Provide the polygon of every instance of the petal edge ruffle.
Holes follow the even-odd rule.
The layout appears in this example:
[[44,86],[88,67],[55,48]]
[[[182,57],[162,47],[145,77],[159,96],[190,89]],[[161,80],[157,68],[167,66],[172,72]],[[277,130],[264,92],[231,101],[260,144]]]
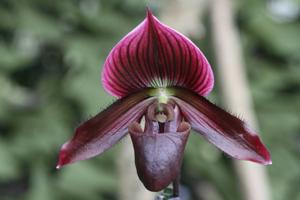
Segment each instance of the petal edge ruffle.
[[253,161],[261,164],[268,165],[272,163],[269,152],[261,141],[259,137],[246,123],[213,104],[201,96],[188,90],[176,88],[175,97],[173,97],[185,118],[191,125],[192,129],[201,134],[204,138],[229,155],[237,159]]
[[61,168],[64,165],[87,159],[97,155],[105,151],[119,141],[127,132],[129,124],[139,120],[142,115],[145,111],[148,105],[150,105],[154,100],[154,98],[147,95],[147,91],[141,91],[141,92],[133,94],[118,100],[106,109],[82,124],[76,129],[75,134],[72,139],[68,141],[61,147],[57,168]]

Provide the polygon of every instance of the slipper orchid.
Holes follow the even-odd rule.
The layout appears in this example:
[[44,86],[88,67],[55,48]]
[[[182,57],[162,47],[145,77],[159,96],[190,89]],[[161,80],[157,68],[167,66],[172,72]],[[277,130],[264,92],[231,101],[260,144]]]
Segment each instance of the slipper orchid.
[[191,129],[203,136],[208,141],[227,154],[237,159],[248,160],[266,165],[271,164],[270,154],[257,135],[247,124],[210,102],[204,97],[212,90],[214,82],[213,72],[207,60],[203,54],[189,39],[162,23],[148,11],[146,19],[127,35],[112,49],[105,62],[102,77],[102,82],[105,89],[112,95],[119,98],[116,102],[100,113],[85,122],[78,127],[73,138],[65,143],[61,148],[57,168],[81,160],[87,159],[102,153],[114,145],[129,132],[131,137],[135,153],[135,161],[139,177],[147,189],[154,191],[162,190],[179,175],[184,149]]

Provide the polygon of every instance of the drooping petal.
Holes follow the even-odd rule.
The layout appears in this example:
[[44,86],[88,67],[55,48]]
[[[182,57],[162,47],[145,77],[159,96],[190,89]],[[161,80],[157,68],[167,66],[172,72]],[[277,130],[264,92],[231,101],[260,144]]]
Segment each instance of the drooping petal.
[[267,165],[272,163],[269,152],[263,144],[257,134],[249,126],[239,119],[211,103],[203,97],[193,92],[183,89],[175,88],[176,92],[174,99],[180,108],[183,115],[191,125],[193,129],[203,135],[207,140],[226,153],[235,158],[244,160],[248,160]]
[[147,87],[157,87],[178,86],[188,88],[201,95],[207,95],[212,89],[214,81],[212,70],[207,60],[201,51],[186,37],[169,27],[163,24],[148,11],[146,19],[132,31],[127,35],[112,49],[105,62],[102,77],[102,81],[105,89],[111,94],[118,97],[123,97],[134,91],[137,91]]
[[75,162],[81,160],[87,159],[97,155],[103,152],[112,146],[116,143],[127,133],[129,124],[133,123],[134,121],[138,121],[145,111],[148,105],[150,105],[154,100],[154,98],[148,96],[146,91],[141,91],[141,92],[132,94],[117,101],[110,106],[106,109],[82,124],[76,129],[75,134],[72,139],[66,142],[61,148],[57,168],[59,168],[67,164]]
[[180,171],[183,154],[184,150],[189,134],[190,129],[190,125],[186,122],[182,122],[179,126],[176,132],[156,133],[147,132],[143,133],[143,131],[138,123],[135,123],[130,126],[129,129],[134,149],[135,155],[135,162],[137,170],[138,175],[140,179],[143,183],[146,188],[151,191],[159,191],[167,187],[178,175]]

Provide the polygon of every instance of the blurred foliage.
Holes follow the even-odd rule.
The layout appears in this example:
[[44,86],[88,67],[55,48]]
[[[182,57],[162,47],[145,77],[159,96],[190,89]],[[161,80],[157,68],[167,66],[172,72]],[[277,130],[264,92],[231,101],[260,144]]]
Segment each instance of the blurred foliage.
[[[8,200],[15,199],[25,200],[80,199],[117,199],[116,191],[118,182],[115,159],[118,155],[118,147],[108,151],[100,157],[72,165],[59,171],[54,170],[59,148],[71,135],[77,124],[90,116],[95,114],[112,102],[112,98],[105,93],[100,83],[101,67],[107,54],[119,39],[139,23],[145,15],[145,1],[133,0],[71,0],[67,1],[51,0],[29,0],[25,1],[11,0],[0,0],[0,177],[0,199]],[[238,1],[237,24],[241,34],[250,82],[263,139],[272,153],[273,165],[268,167],[274,200],[300,199],[300,114],[300,21],[299,16],[289,20],[279,20],[267,5],[269,1],[253,0],[250,5],[247,0]],[[212,199],[237,200],[241,198],[239,184],[233,169],[230,158],[222,155],[219,151],[196,135],[192,135],[189,141],[184,160],[182,177],[183,183],[195,199],[201,199],[201,192],[211,193]],[[213,54],[209,50],[210,40],[201,45],[204,52],[210,52],[208,56],[213,64]],[[295,1],[298,9],[300,5]],[[215,92],[212,97],[217,98]]]
[[241,31],[244,48],[250,81],[252,84],[252,92],[259,123],[263,137],[272,154],[273,165],[268,167],[271,181],[272,193],[274,200],[292,199],[296,200],[300,200],[300,192],[299,188],[300,178],[300,81],[300,40],[299,36],[300,32],[300,1],[285,0],[281,2],[288,2],[298,9],[298,13],[295,13],[294,18],[287,21],[286,18],[288,13],[277,13],[269,6],[262,1],[255,0],[249,5],[246,1],[240,5],[241,7],[239,14],[238,23]]

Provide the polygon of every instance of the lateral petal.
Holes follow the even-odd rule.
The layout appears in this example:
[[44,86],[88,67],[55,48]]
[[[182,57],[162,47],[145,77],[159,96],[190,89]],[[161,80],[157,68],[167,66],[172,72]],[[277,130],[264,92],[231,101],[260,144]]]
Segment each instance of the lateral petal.
[[141,91],[118,100],[106,109],[82,124],[76,129],[75,134],[72,139],[68,141],[61,147],[57,168],[60,168],[64,165],[76,162],[76,161],[83,160],[93,157],[103,152],[114,145],[116,143],[127,133],[129,124],[139,120],[147,108],[154,100],[154,98],[148,96],[146,91]]
[[102,77],[102,81],[105,89],[111,94],[117,97],[123,97],[134,91],[138,91],[144,88],[151,87],[159,87],[178,86],[188,88],[201,95],[206,95],[212,90],[214,82],[213,72],[207,60],[198,47],[186,37],[173,29],[163,24],[148,11],[146,19],[127,35],[112,49],[105,62]]
[[255,132],[246,123],[213,104],[201,96],[193,92],[183,89],[176,88],[176,93],[174,99],[180,108],[181,111],[185,118],[191,125],[192,129],[193,129],[202,135],[210,142],[223,151],[236,159],[248,160],[266,165],[267,165],[272,163],[269,152]]

